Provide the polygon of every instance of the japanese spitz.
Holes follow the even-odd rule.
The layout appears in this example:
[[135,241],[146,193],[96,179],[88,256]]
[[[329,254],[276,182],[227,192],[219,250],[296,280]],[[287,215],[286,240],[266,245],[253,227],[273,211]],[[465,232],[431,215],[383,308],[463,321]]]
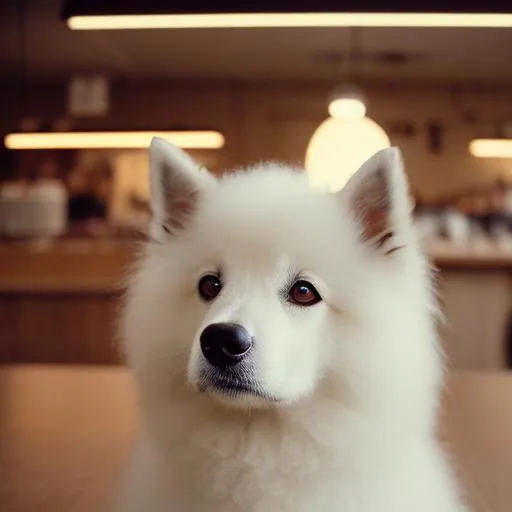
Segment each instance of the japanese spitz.
[[304,173],[272,163],[217,177],[195,164],[188,155],[160,139],[153,139],[150,150],[152,209],[151,241],[147,245],[129,286],[122,321],[122,336],[129,366],[137,383],[142,419],[141,431],[121,492],[122,512],[459,512],[466,510],[459,497],[458,486],[436,436],[436,420],[442,377],[442,360],[436,340],[435,307],[427,262],[421,252],[411,218],[411,203],[398,149],[382,150],[365,163],[341,191],[334,193],[313,189]]

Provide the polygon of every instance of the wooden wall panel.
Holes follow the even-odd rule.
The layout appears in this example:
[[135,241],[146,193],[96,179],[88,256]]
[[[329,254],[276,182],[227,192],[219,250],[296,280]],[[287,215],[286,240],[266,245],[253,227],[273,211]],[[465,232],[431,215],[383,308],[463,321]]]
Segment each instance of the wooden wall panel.
[[[295,163],[303,161],[309,136],[327,116],[327,97],[335,84],[294,82],[246,83],[195,81],[186,83],[151,83],[113,84],[111,110],[106,118],[88,120],[89,128],[100,129],[128,126],[154,126],[211,127],[223,131],[226,137],[226,146],[218,151],[195,152],[198,159],[215,169],[236,167],[261,160],[276,159]],[[464,120],[463,112],[471,112],[483,123],[512,117],[510,90],[505,87],[487,87],[461,96],[446,87],[376,86],[371,84],[365,88],[368,98],[368,115],[388,131],[393,144],[401,147],[413,187],[426,200],[433,200],[461,189],[490,185],[502,176],[512,180],[512,168],[508,159],[485,159],[472,157],[468,150],[468,142],[478,134],[479,125]],[[65,109],[64,87],[39,86],[27,92],[27,109],[34,117],[55,118]],[[15,124],[18,116],[12,98],[18,97],[18,91],[5,88],[0,96],[0,129],[8,130]],[[441,151],[433,152],[429,147],[428,127],[434,121],[442,126]],[[413,136],[407,136],[394,129],[405,122],[412,124],[415,132]]]

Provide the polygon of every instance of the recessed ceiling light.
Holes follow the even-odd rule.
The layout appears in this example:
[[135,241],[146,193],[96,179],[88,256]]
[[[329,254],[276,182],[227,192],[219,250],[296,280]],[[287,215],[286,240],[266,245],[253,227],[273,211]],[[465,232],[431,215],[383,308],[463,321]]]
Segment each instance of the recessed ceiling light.
[[469,146],[469,150],[472,155],[476,157],[487,158],[512,158],[512,139],[499,138],[493,139],[475,139],[470,142]]
[[67,18],[68,27],[73,30],[112,30],[135,29],[180,29],[203,28],[247,28],[296,27],[417,27],[480,27],[505,28],[512,27],[512,13],[437,13],[347,12],[296,12],[252,13],[230,13],[214,14],[208,13],[186,14],[120,14],[98,15],[73,15]]
[[218,149],[223,147],[225,142],[224,136],[220,132],[214,131],[150,131],[112,132],[51,132],[11,133],[5,136],[4,143],[7,148],[15,150],[30,149],[97,149],[148,148],[153,136],[161,137],[180,147],[190,149]]

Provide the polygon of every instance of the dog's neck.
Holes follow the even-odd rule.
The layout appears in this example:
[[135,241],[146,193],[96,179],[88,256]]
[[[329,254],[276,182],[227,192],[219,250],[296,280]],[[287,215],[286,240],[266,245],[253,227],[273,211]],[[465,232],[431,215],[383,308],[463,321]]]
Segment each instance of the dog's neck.
[[[289,457],[291,453],[309,452],[312,457],[322,457],[322,461],[344,459],[360,439],[364,439],[365,444],[372,443],[376,434],[375,423],[360,412],[341,403],[341,397],[333,395],[326,397],[320,402],[313,397],[291,405],[270,405],[265,408],[243,409],[226,407],[210,397],[189,390],[185,395],[175,396],[167,416],[162,416],[161,408],[145,409],[148,432],[158,446],[174,458],[178,446],[187,459],[194,451],[202,461],[205,456],[228,460],[235,459],[248,460],[257,465],[259,457],[247,456],[243,454],[258,453],[263,460],[266,454],[274,454],[268,458],[278,464],[291,464]],[[385,435],[394,436],[401,435],[393,429],[397,426],[387,426],[381,423],[378,432],[379,444]]]

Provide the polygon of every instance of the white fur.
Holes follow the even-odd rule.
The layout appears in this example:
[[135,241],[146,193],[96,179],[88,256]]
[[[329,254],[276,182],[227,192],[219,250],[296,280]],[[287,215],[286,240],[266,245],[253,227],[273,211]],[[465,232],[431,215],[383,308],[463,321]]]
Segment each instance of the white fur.
[[[129,365],[138,385],[143,425],[122,489],[121,512],[462,512],[457,486],[435,434],[439,394],[442,383],[442,359],[437,346],[434,317],[435,311],[428,266],[421,252],[410,220],[407,187],[398,152],[390,149],[375,155],[339,194],[312,191],[304,174],[275,164],[264,165],[217,179],[197,170],[192,162],[160,140],[151,145],[154,210],[153,234],[164,235],[157,225],[169,215],[159,187],[163,172],[170,172],[176,188],[168,192],[169,202],[186,190],[195,192],[194,209],[181,231],[170,234],[166,240],[147,245],[129,288],[122,323],[122,335]],[[226,321],[241,323],[256,338],[256,379],[279,403],[243,396],[233,399],[196,390],[201,356],[198,339],[205,325]],[[396,233],[389,243],[404,247],[388,255],[361,238],[362,214],[372,179],[379,175],[387,186],[389,228]],[[291,269],[303,273],[317,288],[324,300],[308,309],[289,306],[278,293]],[[225,276],[225,287],[213,303],[204,303],[195,291],[200,275],[221,265]]]

